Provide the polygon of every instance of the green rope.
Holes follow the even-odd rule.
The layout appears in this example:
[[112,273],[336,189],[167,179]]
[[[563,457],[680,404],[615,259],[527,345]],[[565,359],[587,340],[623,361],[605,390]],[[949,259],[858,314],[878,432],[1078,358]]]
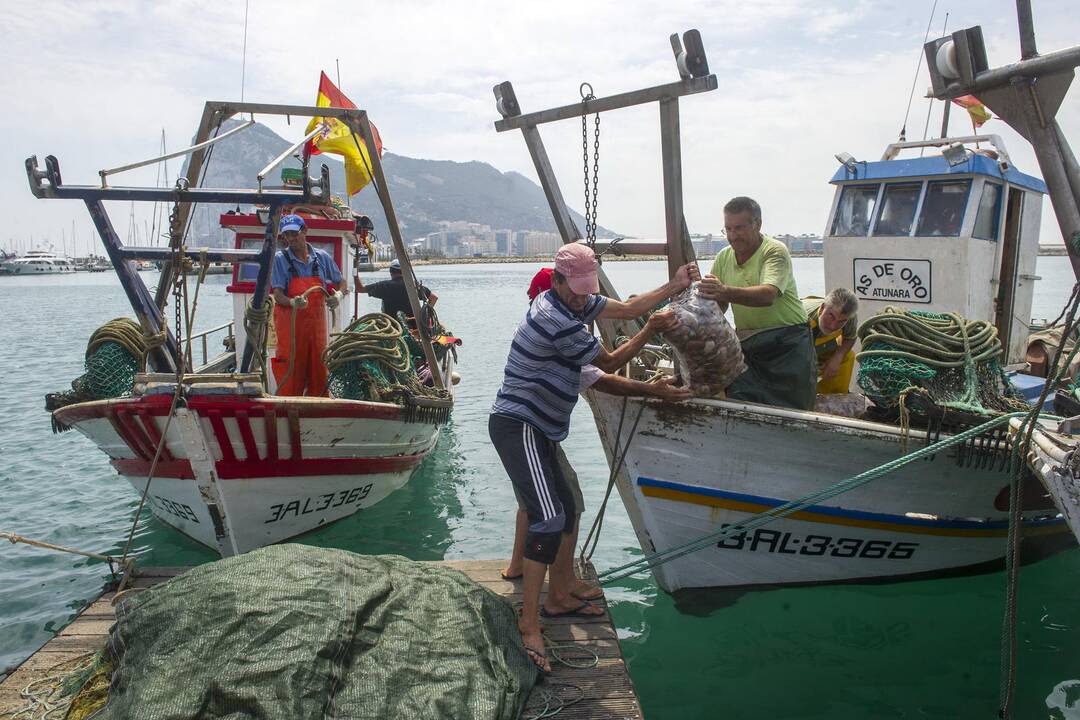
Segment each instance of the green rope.
[[334,333],[322,356],[329,372],[329,390],[333,397],[380,402],[396,402],[419,398],[446,400],[450,397],[448,392],[424,385],[418,379],[407,339],[408,334],[396,319],[381,313],[372,313],[354,320],[342,333]]
[[[129,396],[133,389],[136,375],[144,370],[148,351],[165,343],[165,331],[150,335],[145,333],[137,322],[128,318],[117,318],[106,323],[95,331],[89,339],[84,360],[84,374],[72,381],[71,390],[46,394],[46,408],[50,412],[75,403]],[[54,418],[53,425],[54,432],[61,432],[69,428]]]
[[1025,410],[1026,406],[1009,383],[1000,365],[1002,346],[995,327],[986,321],[969,321],[953,313],[943,314],[903,310],[890,306],[861,325],[858,332],[864,348],[857,356],[860,364],[858,384],[877,405],[883,407],[903,406],[903,398],[913,389],[923,391],[937,405],[982,415]]
[[[900,457],[860,474],[833,484],[819,491],[751,516],[745,521],[705,535],[690,541],[608,570],[598,575],[601,584],[606,585],[634,574],[647,568],[655,567],[708,547],[721,540],[756,528],[857,488],[913,462],[940,452],[952,446],[957,445],[1006,423],[1011,419],[1028,416],[1028,412],[1015,412],[993,418],[984,423]],[[1058,419],[1054,416],[1042,415],[1050,419]]]

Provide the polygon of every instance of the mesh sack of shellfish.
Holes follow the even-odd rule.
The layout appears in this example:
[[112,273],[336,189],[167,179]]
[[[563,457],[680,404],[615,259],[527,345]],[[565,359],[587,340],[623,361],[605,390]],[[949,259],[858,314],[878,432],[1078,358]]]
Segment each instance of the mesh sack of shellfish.
[[666,309],[674,310],[680,325],[664,334],[665,341],[673,347],[677,358],[681,381],[698,397],[714,397],[746,369],[740,344],[734,328],[729,322],[715,301],[701,297],[696,283],[675,298]]

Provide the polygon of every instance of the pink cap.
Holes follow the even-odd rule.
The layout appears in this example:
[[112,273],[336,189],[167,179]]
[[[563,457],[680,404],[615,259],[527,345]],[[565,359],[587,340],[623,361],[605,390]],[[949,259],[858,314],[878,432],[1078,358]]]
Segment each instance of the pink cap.
[[594,294],[599,292],[598,273],[599,264],[592,249],[583,243],[572,243],[561,246],[555,256],[555,270],[565,278],[571,290],[578,295]]

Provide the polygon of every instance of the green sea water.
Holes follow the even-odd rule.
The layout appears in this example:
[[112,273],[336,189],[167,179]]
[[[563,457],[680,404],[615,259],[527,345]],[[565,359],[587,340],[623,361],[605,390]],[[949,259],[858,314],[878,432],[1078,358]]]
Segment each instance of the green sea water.
[[[740,593],[701,591],[670,596],[643,573],[608,588],[608,596],[634,683],[647,718],[995,718],[1005,577],[998,572],[968,577],[891,584],[772,589]],[[65,389],[82,370],[82,355],[88,335],[107,319],[132,314],[114,275],[78,275],[0,280],[0,530],[114,555],[121,552],[139,499],[90,442],[74,431],[53,436],[42,399],[46,392]],[[487,437],[486,418],[498,384],[512,331],[526,309],[525,288],[539,264],[424,266],[418,274],[440,297],[438,308],[445,323],[463,339],[457,407],[437,447],[407,486],[371,509],[299,539],[303,542],[365,553],[394,553],[421,560],[499,558],[509,556],[515,507],[513,493]],[[1080,551],[1073,549],[1022,568],[1019,599],[1020,645],[1016,718],[1080,718]],[[0,548],[0,669],[18,664],[62,627],[101,587],[109,572],[103,563],[7,543]],[[582,481],[588,524],[601,500],[609,472],[588,409],[580,403],[565,448]],[[142,565],[190,565],[214,560],[213,554],[143,513],[132,544]],[[641,555],[633,531],[616,493],[594,561],[601,570]],[[1072,281],[1067,258],[1040,257],[1033,315],[1053,318],[1067,298]],[[210,276],[199,300],[198,328],[229,320],[228,277]],[[619,288],[628,293],[647,289],[663,279],[661,263],[611,263],[606,267]],[[801,294],[820,294],[824,289],[821,259],[794,260]]]

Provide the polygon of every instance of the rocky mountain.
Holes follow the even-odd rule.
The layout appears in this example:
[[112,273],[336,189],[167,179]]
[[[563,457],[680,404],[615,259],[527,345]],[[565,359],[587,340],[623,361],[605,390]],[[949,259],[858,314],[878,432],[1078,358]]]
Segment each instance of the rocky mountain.
[[[556,232],[543,191],[536,183],[516,172],[502,172],[487,163],[431,160],[412,158],[387,152],[381,159],[404,238],[409,241],[440,229],[440,222],[461,221],[489,225],[493,229]],[[214,145],[202,186],[220,188],[253,188],[259,171],[291,144],[264,125],[257,124]],[[203,206],[195,211],[191,245],[219,245],[232,241],[218,228],[216,218],[228,206]],[[389,242],[388,225],[374,189],[370,184],[353,198],[352,207],[372,218],[379,236]],[[309,174],[317,177],[320,164],[325,163],[330,169],[332,190],[337,194],[344,192],[344,167],[338,156],[322,154],[312,158]],[[579,228],[584,228],[584,218],[577,213],[572,213]],[[280,170],[275,170],[270,184],[279,184]],[[610,231],[599,227],[598,236],[614,237]],[[299,160],[289,159],[284,166],[300,167]],[[222,126],[222,132],[238,125],[236,120]],[[186,174],[186,161],[181,173]]]

